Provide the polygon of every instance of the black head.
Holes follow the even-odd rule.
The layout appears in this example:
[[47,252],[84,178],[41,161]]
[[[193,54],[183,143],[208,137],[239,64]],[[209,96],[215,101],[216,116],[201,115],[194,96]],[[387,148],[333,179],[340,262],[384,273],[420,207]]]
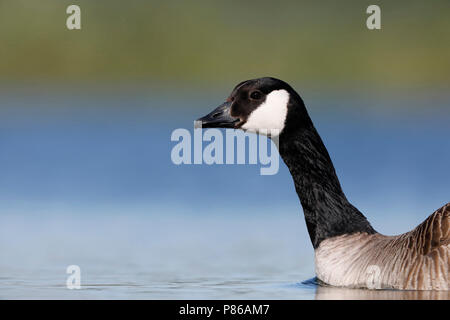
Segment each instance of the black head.
[[195,125],[205,128],[239,128],[254,132],[260,132],[266,130],[278,130],[278,132],[285,131],[288,126],[294,126],[301,125],[301,122],[309,118],[301,98],[287,83],[281,80],[269,77],[266,77],[240,82],[233,90],[225,102],[214,110],[209,114],[197,120]]

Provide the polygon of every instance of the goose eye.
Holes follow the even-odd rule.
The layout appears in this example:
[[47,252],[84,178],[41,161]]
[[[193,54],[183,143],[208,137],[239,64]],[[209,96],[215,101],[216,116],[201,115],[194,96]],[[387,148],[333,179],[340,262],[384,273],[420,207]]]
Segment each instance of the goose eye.
[[250,94],[250,98],[255,100],[259,100],[262,96],[262,93],[258,91],[254,91]]

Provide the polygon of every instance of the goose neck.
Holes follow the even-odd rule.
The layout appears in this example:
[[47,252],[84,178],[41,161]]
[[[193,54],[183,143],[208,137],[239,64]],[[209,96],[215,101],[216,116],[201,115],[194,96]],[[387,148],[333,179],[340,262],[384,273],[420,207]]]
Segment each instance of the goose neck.
[[331,237],[359,232],[365,232],[371,234],[375,232],[363,214],[348,201],[342,189],[330,157],[319,135],[312,124],[280,136],[279,147],[280,154],[290,171],[303,209],[308,230],[314,248],[318,247],[321,241]]

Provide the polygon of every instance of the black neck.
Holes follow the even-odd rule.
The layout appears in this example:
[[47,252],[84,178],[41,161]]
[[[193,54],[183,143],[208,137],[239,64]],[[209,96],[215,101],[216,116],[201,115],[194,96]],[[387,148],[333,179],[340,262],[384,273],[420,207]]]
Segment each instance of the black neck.
[[349,202],[343,192],[330,157],[320,137],[310,120],[305,125],[281,134],[279,144],[280,154],[288,167],[294,180],[296,191],[301,201],[309,234],[314,248],[317,248],[322,240],[344,234],[350,234],[358,232],[376,233],[362,213]]

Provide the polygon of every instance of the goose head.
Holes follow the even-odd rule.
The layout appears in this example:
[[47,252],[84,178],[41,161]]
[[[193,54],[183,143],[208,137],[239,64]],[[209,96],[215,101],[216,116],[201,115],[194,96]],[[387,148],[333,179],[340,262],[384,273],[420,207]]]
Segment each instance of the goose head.
[[281,80],[269,77],[265,77],[241,82],[234,88],[229,96],[224,103],[205,116],[195,121],[195,127],[210,128],[233,128],[263,134],[270,132],[271,136],[278,135],[283,132],[287,132],[305,124],[310,121],[303,102],[299,95],[285,82]]

